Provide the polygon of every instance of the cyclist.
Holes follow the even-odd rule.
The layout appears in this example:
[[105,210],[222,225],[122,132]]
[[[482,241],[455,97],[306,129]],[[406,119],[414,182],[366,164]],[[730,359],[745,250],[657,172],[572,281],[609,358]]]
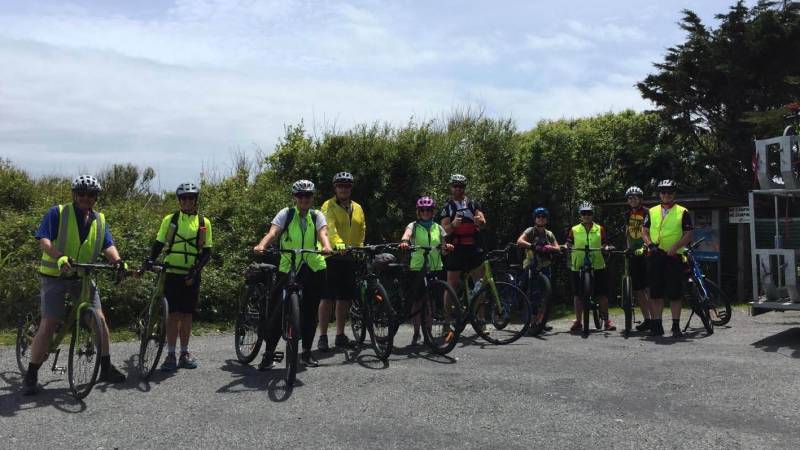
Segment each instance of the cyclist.
[[[479,203],[466,197],[465,193],[467,178],[460,174],[454,174],[450,177],[451,197],[445,204],[440,213],[441,224],[447,234],[449,243],[454,244],[454,251],[445,258],[445,265],[447,272],[447,280],[450,285],[457,289],[462,272],[468,271],[480,266],[484,260],[484,252],[480,245],[479,232],[486,227],[486,219]],[[476,280],[484,275],[482,267],[474,276]]]
[[[72,202],[51,207],[45,215],[35,235],[43,252],[39,268],[41,312],[41,321],[31,346],[31,359],[23,380],[23,390],[26,395],[36,394],[41,388],[38,383],[38,370],[47,358],[49,342],[66,315],[65,298],[68,294],[74,301],[80,297],[82,281],[72,270],[71,262],[94,263],[101,251],[110,264],[116,265],[120,271],[127,267],[120,257],[103,214],[94,210],[98,195],[103,190],[97,179],[90,175],[80,175],[71,182]],[[91,300],[103,325],[99,331],[101,342],[101,369],[99,381],[118,383],[125,380],[125,376],[110,361],[109,333],[97,288],[92,285]]]
[[679,323],[682,305],[682,295],[685,278],[684,267],[681,257],[685,246],[692,242],[693,228],[690,215],[687,209],[675,203],[676,184],[674,180],[666,179],[659,182],[657,186],[661,203],[651,208],[643,221],[642,238],[648,249],[648,278],[651,301],[651,336],[662,336],[664,332],[662,321],[664,298],[670,300],[672,317],[672,337],[682,337]]
[[[547,208],[542,207],[538,207],[533,210],[534,226],[526,228],[518,238],[517,242],[517,246],[526,250],[526,255],[523,265],[526,275],[528,267],[535,257],[537,261],[537,266],[543,275],[549,279],[551,276],[552,254],[561,252],[555,235],[546,228],[549,220],[549,212]],[[552,326],[545,326],[544,331],[552,331]],[[526,276],[525,283],[531,282]]]
[[[403,234],[399,248],[406,249],[411,245],[435,247],[429,254],[429,271],[434,272],[441,272],[443,268],[442,258],[439,248],[444,242],[446,235],[444,228],[433,220],[435,202],[431,197],[423,196],[416,201],[417,220],[408,224]],[[418,311],[422,308],[416,292],[423,285],[420,277],[424,262],[424,250],[418,249],[412,253],[409,267],[411,271],[405,285],[409,287],[408,292],[412,294],[407,297],[416,299],[412,311]],[[421,315],[417,314],[412,319],[414,330],[411,346],[418,346],[420,338]],[[446,252],[453,249],[453,244],[445,244]]]
[[[327,223],[324,215],[312,209],[315,186],[310,180],[298,180],[292,186],[291,190],[293,197],[294,206],[281,209],[273,218],[270,230],[254,248],[255,252],[263,252],[277,238],[282,249],[299,249],[319,250],[328,254],[332,252],[327,232]],[[297,280],[303,287],[303,297],[300,304],[300,315],[302,350],[300,357],[301,363],[307,367],[317,367],[320,363],[310,354],[317,324],[318,307],[321,294],[326,284],[326,260],[321,254],[305,254],[298,256],[296,262]],[[280,314],[271,314],[267,331],[265,352],[258,370],[268,370],[274,366],[274,350],[281,335]],[[280,260],[278,286],[285,282],[291,265],[291,255],[282,254]],[[275,310],[274,303],[279,300],[273,296],[271,311]]]
[[[179,185],[175,191],[180,210],[163,218],[149,257],[144,263],[143,268],[149,268],[161,252],[166,249],[164,262],[170,266],[167,270],[164,286],[164,294],[168,302],[167,341],[168,353],[161,367],[161,371],[170,372],[180,368],[195,369],[197,365],[188,348],[194,314],[199,297],[201,271],[210,259],[213,244],[211,222],[197,211],[199,188],[195,183],[187,182]],[[176,345],[180,334],[181,350],[179,360],[176,356]]]
[[[344,331],[351,302],[357,296],[356,265],[352,258],[342,255],[335,255],[327,260],[328,293],[319,304],[319,325],[320,335],[318,341],[318,349],[326,353],[329,349],[327,331],[334,303],[335,305],[336,329],[335,346],[347,348],[351,345]],[[333,178],[335,196],[324,202],[321,209],[327,220],[329,240],[334,249],[341,250],[347,247],[364,245],[366,225],[362,207],[351,199],[354,177],[348,172],[339,172]]]
[[643,204],[643,192],[638,186],[630,186],[625,193],[626,198],[629,207],[625,213],[626,241],[627,249],[631,253],[629,261],[629,274],[631,278],[633,292],[644,318],[643,322],[635,327],[639,331],[646,331],[650,329],[651,312],[647,290],[646,262],[644,255],[635,253],[635,250],[641,249],[644,244],[642,237],[642,226],[648,211]]
[[[580,223],[571,228],[566,239],[566,247],[571,250],[570,278],[572,289],[574,293],[574,303],[576,318],[571,328],[573,332],[582,331],[581,319],[584,305],[577,293],[579,292],[581,280],[579,274],[580,268],[583,266],[586,252],[582,250],[588,244],[590,248],[601,248],[605,250],[610,250],[614,247],[609,245],[604,227],[594,222],[593,217],[594,209],[591,202],[584,201],[579,205],[578,210],[581,219]],[[617,329],[609,318],[608,289],[608,284],[605,261],[603,255],[598,252],[588,252],[594,272],[594,295],[598,300],[604,331],[613,331]]]

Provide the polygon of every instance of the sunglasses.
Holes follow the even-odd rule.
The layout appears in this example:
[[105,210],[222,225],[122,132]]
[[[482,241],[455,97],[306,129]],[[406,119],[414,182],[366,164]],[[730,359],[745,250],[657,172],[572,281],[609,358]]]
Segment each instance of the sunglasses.
[[677,192],[674,190],[662,190],[658,192],[661,194],[673,195]]
[[313,193],[305,192],[301,193],[299,193],[295,194],[295,197],[304,199],[311,198],[313,195]]
[[418,211],[423,212],[433,212],[434,210],[434,208],[426,207],[422,208],[418,208]]
[[454,184],[450,186],[455,189],[465,189],[465,185],[458,184]]
[[546,220],[547,216],[546,215],[540,214],[535,216],[536,219],[541,218],[545,218]]
[[593,212],[589,211],[581,211],[580,214],[582,216],[592,216],[593,214]]
[[77,197],[87,197],[91,198],[96,199],[98,195],[97,192],[83,191],[74,192]]
[[178,197],[179,201],[188,200],[197,200],[198,197],[194,195],[183,195]]

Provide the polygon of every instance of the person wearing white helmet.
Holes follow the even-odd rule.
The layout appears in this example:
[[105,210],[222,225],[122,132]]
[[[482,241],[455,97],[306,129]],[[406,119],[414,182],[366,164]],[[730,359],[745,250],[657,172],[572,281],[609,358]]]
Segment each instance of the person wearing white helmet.
[[[197,362],[189,351],[189,344],[194,314],[198,303],[202,269],[210,260],[213,243],[211,223],[209,219],[198,213],[199,186],[192,182],[184,182],[177,187],[176,194],[180,209],[163,218],[149,257],[143,264],[143,268],[148,268],[163,251],[165,253],[164,260],[168,267],[164,285],[164,294],[168,303],[167,340],[167,355],[161,367],[163,372],[170,372],[180,368],[193,369],[197,367]],[[176,359],[176,346],[180,335],[180,356]]]
[[[314,183],[308,180],[299,180],[293,183],[291,190],[294,206],[284,208],[278,212],[272,220],[270,230],[252,250],[263,253],[273,241],[279,240],[280,248],[318,250],[328,255],[332,252],[325,215],[313,209],[315,188]],[[316,367],[320,364],[313,356],[311,350],[317,326],[319,301],[327,282],[326,277],[326,260],[321,254],[305,254],[297,258],[296,263],[299,267],[296,280],[303,286],[303,297],[300,303],[301,352],[300,361],[305,367]],[[274,366],[274,352],[281,335],[280,316],[273,313],[265,339],[265,352],[258,370],[268,370]],[[283,254],[280,261],[278,287],[284,283],[291,266],[290,256]],[[271,303],[279,300],[272,297]]]
[[[318,349],[323,352],[329,351],[327,332],[331,314],[335,303],[336,333],[334,346],[346,349],[352,345],[344,332],[350,305],[357,295],[356,266],[355,262],[351,257],[343,255],[335,255],[327,259],[328,291],[319,306],[319,328]],[[364,246],[366,227],[365,217],[362,207],[351,198],[354,181],[353,175],[348,172],[339,172],[333,176],[334,196],[324,202],[321,208],[328,224],[328,237],[334,249],[341,250],[347,247]]]
[[676,183],[669,178],[659,182],[657,187],[659,194],[660,204],[650,208],[643,223],[642,238],[648,249],[648,279],[651,301],[651,336],[662,336],[664,332],[662,317],[665,297],[670,301],[672,320],[671,334],[675,338],[681,337],[682,333],[679,323],[681,313],[683,288],[685,278],[682,257],[686,245],[691,242],[693,235],[693,226],[690,215],[687,209],[675,203]]
[[[116,264],[121,271],[127,268],[115,245],[104,215],[94,209],[98,196],[102,189],[97,179],[90,175],[81,175],[71,183],[72,202],[51,207],[46,213],[35,234],[42,252],[39,273],[41,288],[40,292],[41,322],[32,343],[30,362],[23,379],[23,390],[26,395],[35,395],[41,388],[38,383],[38,370],[46,359],[48,344],[66,315],[65,297],[69,295],[73,299],[80,297],[82,281],[72,270],[71,262],[94,263],[101,252],[110,264]],[[110,362],[110,344],[108,327],[97,290],[93,288],[90,298],[103,325],[100,331],[101,347],[101,369],[99,381],[118,383],[125,380],[125,376]]]
[[[451,192],[451,197],[445,204],[440,213],[440,222],[448,236],[448,243],[453,244],[454,250],[446,257],[444,264],[447,271],[447,282],[457,290],[460,281],[461,273],[477,268],[483,263],[485,258],[480,237],[480,231],[486,227],[486,219],[479,203],[465,195],[467,179],[463,174],[453,174],[449,180]],[[481,267],[474,275],[476,280],[484,275]]]
[[[574,332],[582,331],[582,321],[583,303],[578,295],[580,287],[579,271],[584,262],[586,252],[582,250],[588,244],[590,248],[608,250],[614,249],[608,242],[604,227],[594,222],[594,208],[591,202],[584,201],[578,206],[581,222],[571,228],[565,241],[567,248],[571,250],[570,261],[571,274],[570,279],[574,297],[574,306],[576,318],[570,330]],[[588,252],[594,272],[594,295],[598,302],[604,331],[612,331],[616,329],[609,317],[608,288],[608,277],[604,258],[601,252]]]
[[626,245],[629,252],[629,273],[635,298],[639,305],[643,318],[643,322],[636,326],[636,331],[646,331],[650,329],[651,310],[647,290],[647,267],[644,255],[635,252],[641,249],[644,244],[642,237],[642,227],[645,217],[648,213],[648,209],[643,204],[643,190],[636,186],[630,186],[625,193],[628,208],[625,213],[625,227]]

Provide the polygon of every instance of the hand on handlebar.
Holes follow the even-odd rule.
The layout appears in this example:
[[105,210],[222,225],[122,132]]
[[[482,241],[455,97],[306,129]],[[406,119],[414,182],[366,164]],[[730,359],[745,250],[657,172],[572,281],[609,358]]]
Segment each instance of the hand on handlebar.
[[398,244],[398,248],[402,250],[407,250],[411,247],[410,246],[409,242],[405,241],[402,242]]
[[71,264],[73,260],[65,255],[63,255],[57,259],[57,265],[61,273],[66,273],[72,270],[72,268]]

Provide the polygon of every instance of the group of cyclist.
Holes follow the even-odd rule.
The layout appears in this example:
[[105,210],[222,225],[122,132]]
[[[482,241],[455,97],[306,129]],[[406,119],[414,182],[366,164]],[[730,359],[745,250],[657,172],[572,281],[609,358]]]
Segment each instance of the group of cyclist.
[[[324,202],[320,210],[313,209],[316,186],[309,180],[297,180],[291,187],[293,205],[280,210],[273,218],[269,230],[252,251],[263,252],[274,242],[282,249],[319,250],[298,256],[294,263],[298,282],[304,287],[300,311],[301,344],[300,363],[309,368],[319,364],[312,354],[312,344],[319,324],[318,350],[331,351],[327,333],[331,314],[335,313],[336,327],[334,346],[347,348],[353,345],[344,332],[350,304],[358,294],[354,262],[343,250],[364,245],[366,222],[362,207],[351,198],[355,177],[346,171],[333,176],[334,196]],[[78,297],[81,282],[69,264],[95,262],[100,252],[122,272],[128,267],[117,251],[103,214],[93,210],[102,187],[96,178],[84,174],[72,181],[72,202],[52,207],[45,215],[35,236],[43,252],[39,270],[41,285],[41,322],[31,347],[31,360],[23,381],[24,393],[33,395],[39,390],[37,371],[47,357],[47,344],[65,316],[65,296]],[[672,180],[662,180],[658,185],[660,204],[648,209],[642,205],[643,193],[637,186],[627,189],[627,246],[631,251],[631,275],[636,296],[645,320],[636,328],[657,337],[664,334],[661,318],[664,298],[671,300],[674,337],[682,334],[677,324],[681,309],[682,263],[676,256],[692,238],[692,224],[686,209],[674,203],[676,187]],[[164,217],[143,269],[150,268],[161,255],[168,272],[163,290],[168,303],[167,353],[160,370],[170,372],[179,368],[194,369],[198,364],[188,348],[193,316],[198,302],[202,268],[209,262],[213,243],[210,220],[197,212],[199,188],[195,183],[181,183],[176,190],[179,210]],[[427,256],[429,271],[445,272],[448,283],[457,287],[462,273],[470,271],[475,280],[481,278],[485,253],[480,233],[488,224],[480,203],[466,196],[467,178],[455,173],[449,180],[451,195],[439,212],[440,221],[435,221],[436,202],[427,195],[416,200],[416,220],[404,227],[399,249],[413,248],[410,260],[411,283],[423,267],[423,247],[434,247]],[[585,248],[611,250],[604,227],[594,221],[594,206],[584,201],[578,207],[580,222],[570,229],[563,248],[547,225],[551,214],[542,206],[533,211],[534,224],[521,233],[516,244],[526,250],[525,267],[535,259],[543,275],[550,277],[554,256],[568,250],[573,292],[578,292],[578,276]],[[595,292],[605,330],[616,330],[608,315],[608,283],[602,252],[593,252],[589,255],[595,274]],[[101,382],[121,383],[126,377],[110,363],[108,330],[95,288],[90,296],[102,322]],[[267,326],[266,349],[259,370],[273,368],[275,350],[282,328],[275,322]],[[287,254],[280,255],[278,286],[286,279],[293,260]],[[576,319],[570,330],[581,331],[581,301],[575,296]],[[420,317],[415,318],[412,345],[420,344]],[[179,354],[175,353],[178,339],[181,345]]]

